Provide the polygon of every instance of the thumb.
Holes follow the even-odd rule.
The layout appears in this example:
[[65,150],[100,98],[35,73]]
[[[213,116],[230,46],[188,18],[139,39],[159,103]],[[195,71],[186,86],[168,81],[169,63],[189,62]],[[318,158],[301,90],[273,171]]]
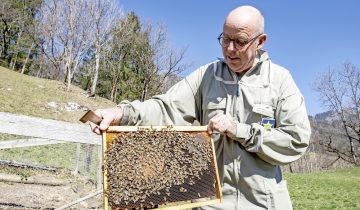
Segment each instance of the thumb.
[[209,122],[209,125],[207,127],[207,132],[210,134],[212,134],[212,127]]
[[99,116],[100,116],[102,120],[101,121],[98,128],[102,131],[106,130],[110,125],[113,119],[109,114],[108,115],[106,109],[98,109],[94,111],[96,112],[95,113]]
[[103,120],[101,122],[99,128],[100,126],[100,130],[104,131],[105,130],[109,127],[113,120],[113,119],[112,117],[108,117],[104,116]]

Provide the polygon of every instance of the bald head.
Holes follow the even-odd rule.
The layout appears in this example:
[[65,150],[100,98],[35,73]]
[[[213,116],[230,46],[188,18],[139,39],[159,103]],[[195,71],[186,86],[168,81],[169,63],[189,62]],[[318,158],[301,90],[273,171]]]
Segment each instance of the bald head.
[[225,27],[225,25],[236,28],[239,30],[248,30],[258,34],[263,33],[264,33],[264,18],[260,11],[257,9],[251,6],[241,6],[236,8],[230,12],[225,20],[224,25]]
[[247,71],[254,65],[256,56],[258,52],[263,46],[268,36],[264,32],[264,19],[260,11],[253,7],[249,6],[242,6],[237,8],[236,8],[229,13],[225,20],[223,28],[223,32],[220,38],[223,54],[226,62],[229,68],[233,71],[237,73],[242,73]]

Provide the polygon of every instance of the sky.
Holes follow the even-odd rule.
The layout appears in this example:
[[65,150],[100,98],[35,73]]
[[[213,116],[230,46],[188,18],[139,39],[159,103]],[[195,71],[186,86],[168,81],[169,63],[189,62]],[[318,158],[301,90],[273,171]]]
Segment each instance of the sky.
[[328,110],[321,105],[318,93],[312,89],[312,85],[320,75],[330,68],[341,69],[341,65],[345,62],[350,62],[360,69],[360,0],[304,0],[300,1],[290,0],[192,0],[119,0],[120,4],[125,11],[134,11],[143,22],[150,21],[154,23],[158,22],[163,24],[167,27],[169,43],[175,48],[179,49],[187,47],[185,62],[192,63],[192,67],[183,72],[185,76],[201,66],[213,61],[218,57],[222,57],[221,48],[216,38],[222,31],[223,22],[229,11],[241,5],[250,5],[259,9],[265,17],[265,32],[269,37],[263,49],[268,52],[271,60],[289,70],[304,97],[309,115],[314,115]]

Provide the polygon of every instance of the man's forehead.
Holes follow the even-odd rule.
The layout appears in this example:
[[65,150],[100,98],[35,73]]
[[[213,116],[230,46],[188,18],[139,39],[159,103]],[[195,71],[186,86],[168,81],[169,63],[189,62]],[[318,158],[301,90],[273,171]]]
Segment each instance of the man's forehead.
[[239,25],[227,24],[226,23],[224,24],[223,33],[226,37],[227,36],[235,38],[244,38],[251,37],[255,30],[250,26]]

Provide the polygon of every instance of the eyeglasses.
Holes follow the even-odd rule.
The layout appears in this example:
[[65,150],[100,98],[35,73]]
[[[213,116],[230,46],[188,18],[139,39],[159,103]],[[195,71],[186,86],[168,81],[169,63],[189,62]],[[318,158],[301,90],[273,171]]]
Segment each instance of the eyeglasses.
[[233,43],[234,48],[239,50],[240,49],[244,47],[248,44],[252,42],[259,37],[259,36],[263,34],[261,33],[251,39],[247,41],[245,41],[238,39],[234,39],[226,38],[222,35],[224,34],[222,32],[218,37],[219,44],[223,47],[228,47],[232,41]]

